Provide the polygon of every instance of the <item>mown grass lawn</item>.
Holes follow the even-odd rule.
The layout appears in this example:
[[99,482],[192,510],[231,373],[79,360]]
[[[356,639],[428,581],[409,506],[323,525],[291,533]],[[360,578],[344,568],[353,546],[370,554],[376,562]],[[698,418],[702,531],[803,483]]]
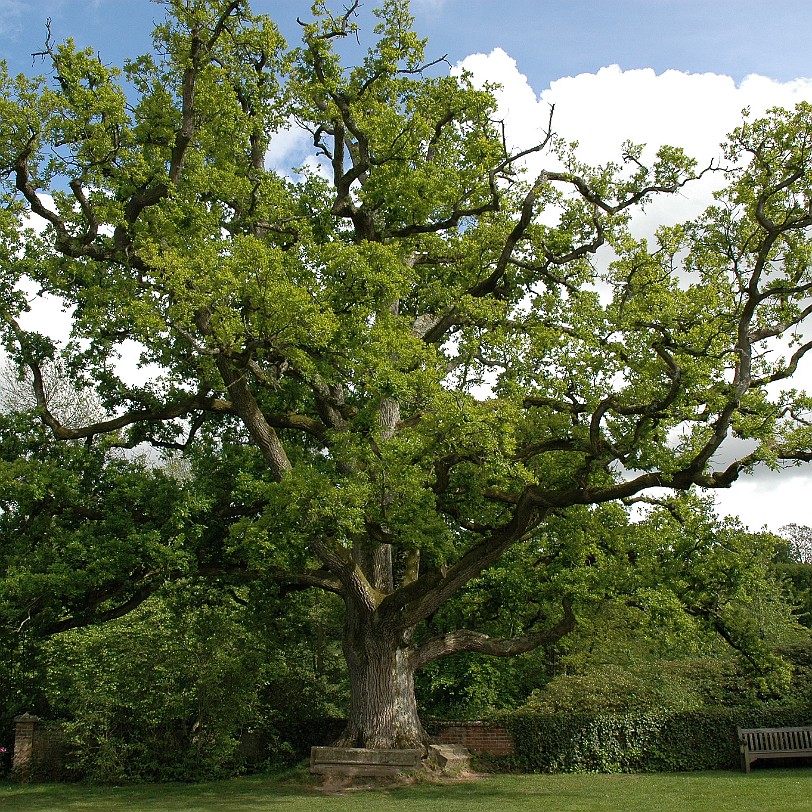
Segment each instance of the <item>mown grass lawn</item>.
[[355,789],[330,792],[311,786],[286,782],[270,777],[255,777],[197,785],[159,785],[112,787],[54,784],[22,786],[0,784],[0,811],[7,812],[143,812],[148,809],[162,812],[307,812],[314,810],[360,812],[468,812],[474,808],[479,812],[808,812],[812,809],[812,768],[759,769],[748,775],[727,772],[643,775],[498,775],[467,782],[438,785],[427,783],[388,789]]

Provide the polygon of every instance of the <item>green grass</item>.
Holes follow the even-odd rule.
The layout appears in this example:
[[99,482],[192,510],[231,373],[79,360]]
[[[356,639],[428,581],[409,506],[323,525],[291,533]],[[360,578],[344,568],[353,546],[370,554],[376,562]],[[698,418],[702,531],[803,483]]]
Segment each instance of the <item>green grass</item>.
[[728,772],[643,775],[498,775],[471,782],[440,785],[425,783],[390,789],[356,789],[330,793],[305,785],[287,784],[274,779],[255,777],[198,785],[158,785],[115,787],[93,787],[61,784],[20,786],[0,784],[0,811],[21,810],[28,812],[251,812],[344,812],[471,812],[577,812],[808,812],[812,806],[812,770],[807,768],[759,769],[748,775]]

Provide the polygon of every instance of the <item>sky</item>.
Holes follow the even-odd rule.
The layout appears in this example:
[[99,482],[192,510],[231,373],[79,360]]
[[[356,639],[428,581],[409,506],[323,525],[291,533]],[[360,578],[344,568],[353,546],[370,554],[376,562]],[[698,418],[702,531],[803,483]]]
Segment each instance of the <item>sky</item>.
[[[617,158],[619,145],[627,139],[654,147],[665,142],[682,146],[703,165],[720,156],[719,141],[740,122],[742,109],[749,106],[755,115],[773,106],[791,106],[800,99],[812,100],[812,0],[411,0],[418,33],[428,38],[427,58],[446,57],[453,70],[467,67],[478,81],[500,82],[500,113],[505,119],[512,145],[519,147],[535,142],[546,125],[551,104],[555,105],[554,130],[580,143],[581,155],[589,163]],[[0,58],[7,60],[10,72],[38,73],[45,68],[34,54],[43,48],[48,18],[56,42],[72,36],[80,46],[93,46],[105,63],[117,64],[150,49],[150,31],[164,9],[147,0],[0,0]],[[775,531],[787,523],[812,524],[812,469],[800,468],[776,474],[761,470],[716,495],[721,513],[735,515],[756,531],[764,526]],[[707,184],[690,194],[653,205],[635,227],[648,234],[656,223],[681,220],[703,209],[712,190]],[[308,19],[311,0],[252,0],[253,12],[270,14],[290,43],[298,42],[297,18]],[[283,170],[300,161],[301,142],[282,138],[269,161]],[[364,0],[359,20],[367,21],[375,0]],[[812,389],[812,358],[802,371]],[[327,0],[338,11],[343,4]]]

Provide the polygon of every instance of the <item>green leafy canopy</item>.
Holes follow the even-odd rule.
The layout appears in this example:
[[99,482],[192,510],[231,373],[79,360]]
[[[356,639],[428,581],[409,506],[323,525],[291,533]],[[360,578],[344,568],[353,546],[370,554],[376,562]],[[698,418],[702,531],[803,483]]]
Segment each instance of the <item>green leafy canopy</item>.
[[[192,477],[185,483],[147,470],[131,473],[132,502],[166,487],[163,546],[183,504],[191,558],[201,574],[274,579],[290,588],[320,586],[379,616],[388,628],[413,628],[515,546],[537,544],[549,523],[658,488],[726,487],[762,461],[775,466],[812,460],[808,397],[790,383],[809,348],[802,326],[810,312],[812,197],[809,104],[747,120],[726,141],[726,186],[703,215],[642,242],[629,233],[629,215],[657,195],[679,192],[704,173],[677,147],[663,147],[647,166],[642,148],[629,141],[615,163],[589,168],[551,127],[534,149],[509,153],[490,88],[477,89],[468,75],[449,75],[413,31],[407,3],[384,0],[368,51],[346,68],[341,42],[362,35],[355,22],[356,3],[339,15],[317,1],[297,47],[290,50],[269,18],[254,15],[244,0],[165,0],[166,19],[155,31],[155,51],[115,70],[72,43],[46,43],[48,77],[0,76],[0,317],[5,345],[33,379],[37,418],[58,442],[86,442],[90,458],[104,436],[109,444],[186,453]],[[107,416],[68,427],[49,408],[41,367],[58,353],[76,386],[94,388]],[[58,348],[20,326],[23,282],[63,300],[71,321],[71,340]],[[265,155],[274,139],[290,122],[310,134],[312,171],[294,179],[267,168]],[[471,635],[437,640],[414,655],[417,664],[466,648],[511,654]],[[116,375],[116,359],[134,341],[155,376],[137,387]],[[747,453],[721,464],[733,436],[746,441]],[[544,168],[532,177],[522,168],[531,153]],[[557,635],[570,629],[568,600]],[[33,214],[45,225],[36,236],[29,228]],[[141,550],[143,526],[128,550]],[[23,486],[35,490],[36,466]],[[18,499],[8,511],[27,516]],[[519,647],[548,638],[524,637]]]

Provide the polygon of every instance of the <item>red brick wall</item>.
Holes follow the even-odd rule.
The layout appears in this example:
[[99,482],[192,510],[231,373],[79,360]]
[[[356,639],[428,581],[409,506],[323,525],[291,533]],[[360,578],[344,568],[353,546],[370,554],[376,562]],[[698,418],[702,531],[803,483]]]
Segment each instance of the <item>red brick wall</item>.
[[461,744],[473,752],[481,752],[496,756],[511,755],[515,752],[513,739],[506,729],[500,726],[484,722],[444,722],[438,723],[436,737],[439,742],[446,744]]

